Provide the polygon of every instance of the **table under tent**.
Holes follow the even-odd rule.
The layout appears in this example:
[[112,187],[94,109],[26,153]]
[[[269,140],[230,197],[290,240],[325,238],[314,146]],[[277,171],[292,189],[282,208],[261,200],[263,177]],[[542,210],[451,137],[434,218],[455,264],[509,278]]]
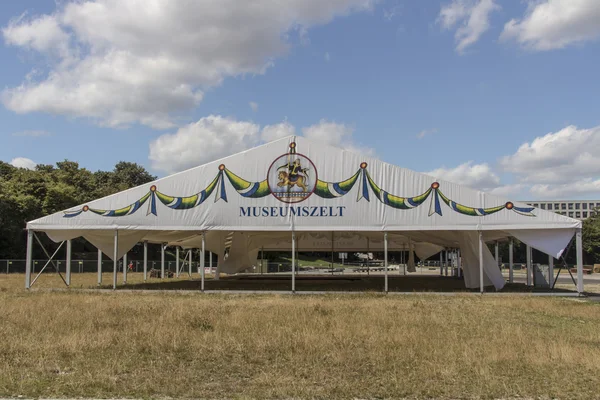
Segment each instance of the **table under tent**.
[[[489,285],[500,291],[505,284],[505,279],[486,243],[515,238],[527,245],[528,267],[532,264],[529,248],[534,248],[548,255],[550,264],[560,258],[574,237],[577,261],[577,292],[583,293],[581,221],[519,203],[386,163],[379,160],[299,137],[290,136],[168,177],[29,222],[25,287],[31,287],[32,250],[37,232],[45,232],[54,242],[66,242],[68,262],[71,256],[71,239],[82,237],[113,261],[113,288],[117,285],[118,261],[138,243],[162,243],[162,269],[164,273],[164,248],[200,249],[200,277],[204,291],[205,254],[218,254],[216,278],[222,273],[235,274],[260,264],[259,253],[265,249],[292,252],[292,261],[289,290],[296,290],[297,251],[377,251],[383,253],[384,271],[382,290],[388,291],[388,251],[408,252],[406,263],[410,271],[414,266],[415,253],[422,261],[444,250],[457,253],[466,288],[483,288]],[[528,269],[528,282],[532,272]]]

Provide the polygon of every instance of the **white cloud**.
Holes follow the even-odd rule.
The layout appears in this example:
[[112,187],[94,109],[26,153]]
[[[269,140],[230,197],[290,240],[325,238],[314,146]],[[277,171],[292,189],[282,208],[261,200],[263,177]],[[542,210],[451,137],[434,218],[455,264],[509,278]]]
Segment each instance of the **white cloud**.
[[396,17],[402,15],[404,5],[402,4],[395,4],[395,5],[389,8],[383,10],[383,14],[384,18],[388,21],[390,21]]
[[513,184],[504,184],[487,191],[490,194],[503,197],[510,198],[514,200],[523,199],[523,193],[528,189],[529,189],[527,185],[519,183]]
[[295,134],[295,129],[293,125],[286,121],[284,121],[283,123],[265,126],[262,130],[261,134],[261,138],[264,142],[268,142],[272,141]]
[[431,129],[428,129],[420,131],[417,135],[418,140],[419,139],[422,139],[427,136],[432,134],[437,133],[437,129],[435,128]]
[[273,59],[288,52],[292,36],[307,41],[307,30],[313,26],[327,23],[336,17],[370,9],[375,0],[260,0],[252,1],[226,0],[179,1],[163,0],[82,0],[74,2],[59,2],[56,11],[52,14],[29,18],[25,16],[12,20],[2,31],[6,43],[53,57],[46,75],[39,80],[27,79],[19,86],[2,91],[2,101],[7,108],[18,113],[42,112],[90,118],[103,125],[120,126],[137,122],[157,128],[170,128],[176,119],[193,109],[201,102],[205,88],[218,85],[227,77],[249,74],[263,74],[273,63]]
[[[180,128],[174,133],[162,135],[150,143],[149,155],[153,168],[170,173],[176,172],[193,167],[243,151],[256,146],[260,144],[296,134],[296,128],[286,120],[279,124],[267,125],[262,128],[258,125],[250,122],[238,121],[234,119],[215,115],[210,115],[190,124]],[[352,151],[372,156],[375,150],[355,144],[352,138],[353,129],[347,125],[321,120],[319,123],[302,129],[303,135],[310,139],[323,142]]]
[[559,131],[535,138],[531,143],[525,143],[512,155],[502,158],[501,163],[504,170],[515,174],[524,182],[546,184],[565,184],[578,179],[593,178],[600,176],[600,126],[589,129],[579,129],[574,126],[569,126]]
[[597,197],[600,192],[600,179],[595,180],[591,179],[581,179],[579,180],[575,180],[569,183],[556,185],[540,184],[533,185],[530,190],[531,194],[537,198],[544,199],[577,199],[583,196],[587,196],[592,195]]
[[68,57],[70,35],[61,28],[58,21],[54,16],[46,15],[27,21],[25,13],[19,17],[11,20],[6,27],[1,30],[7,44],[46,53],[55,53],[64,57]]
[[331,60],[331,57],[329,52],[326,52],[324,56],[325,61],[328,62]]
[[500,179],[498,176],[487,163],[475,164],[471,161],[469,161],[453,168],[448,168],[442,167],[426,173],[431,176],[469,187],[488,191],[498,187],[500,184]]
[[154,168],[172,173],[200,165],[247,149],[258,145],[260,140],[260,126],[249,122],[242,122],[219,116],[212,115],[180,128],[175,133],[162,135],[150,143],[149,157]]
[[456,51],[460,54],[464,53],[465,49],[478,41],[481,36],[490,28],[490,14],[501,9],[493,0],[453,0],[450,4],[443,6],[438,17],[438,22],[446,29],[451,29],[457,25],[459,25],[455,33],[456,47]]
[[22,137],[38,137],[51,136],[50,132],[43,130],[24,130],[26,131],[16,132],[12,134],[13,136]]
[[37,163],[32,160],[28,158],[20,157],[18,157],[11,160],[10,164],[14,166],[14,167],[27,169],[31,170],[35,169]]
[[542,51],[563,48],[569,45],[600,38],[600,5],[598,0],[539,0],[529,2],[529,6],[525,15],[521,20],[513,19],[506,24],[501,35],[501,40],[516,40],[519,44],[528,49]]
[[323,119],[318,123],[302,129],[303,136],[309,139],[319,141],[333,146],[342,148],[352,152],[363,154],[369,156],[375,156],[375,149],[355,143],[352,138],[354,128],[345,124],[343,124],[332,122]]
[[579,129],[575,126],[569,126],[561,130],[538,137],[529,143],[522,144],[514,154],[501,158],[500,163],[503,170],[514,174],[521,185],[527,187],[532,197],[544,199],[563,198],[576,198],[580,196],[592,195],[596,196],[600,195],[600,156],[600,126],[589,129]]
[[253,112],[257,112],[259,108],[259,107],[258,103],[252,101],[248,103],[250,104],[249,105]]

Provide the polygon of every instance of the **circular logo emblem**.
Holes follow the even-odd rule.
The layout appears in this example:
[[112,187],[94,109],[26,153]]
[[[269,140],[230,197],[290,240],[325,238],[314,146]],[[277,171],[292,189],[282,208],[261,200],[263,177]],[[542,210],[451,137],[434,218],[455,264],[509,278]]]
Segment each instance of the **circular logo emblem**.
[[305,200],[314,192],[317,180],[317,171],[315,166],[310,159],[301,154],[289,153],[281,156],[274,161],[271,165],[268,172],[267,180],[271,193],[279,200],[286,203],[297,203]]

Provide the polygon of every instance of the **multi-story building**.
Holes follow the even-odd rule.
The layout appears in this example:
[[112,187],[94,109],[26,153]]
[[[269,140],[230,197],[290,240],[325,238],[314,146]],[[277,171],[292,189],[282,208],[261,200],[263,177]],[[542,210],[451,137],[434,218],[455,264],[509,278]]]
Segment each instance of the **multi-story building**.
[[537,201],[525,201],[523,202],[529,205],[538,208],[551,211],[573,218],[584,220],[595,214],[600,214],[600,200],[564,200],[560,201],[554,200],[551,201],[539,200]]

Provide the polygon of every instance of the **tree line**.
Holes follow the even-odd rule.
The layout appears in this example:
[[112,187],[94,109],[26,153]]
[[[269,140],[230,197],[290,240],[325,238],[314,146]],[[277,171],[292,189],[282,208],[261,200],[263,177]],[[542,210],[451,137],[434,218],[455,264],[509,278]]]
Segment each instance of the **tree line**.
[[[67,209],[134,187],[153,181],[157,178],[149,173],[144,167],[134,163],[122,161],[116,164],[112,171],[100,171],[92,172],[79,166],[77,162],[66,160],[52,165],[39,164],[32,170],[15,167],[5,162],[0,161],[0,259],[21,259],[25,257],[26,245],[26,235],[25,230],[26,222]],[[600,216],[596,213],[583,223],[584,264],[600,263]],[[93,253],[96,248],[80,240],[74,243],[73,251],[80,253],[82,257],[87,253]],[[515,248],[515,262],[524,262],[525,254],[525,245],[516,241]],[[504,262],[508,262],[508,244],[503,242],[500,246],[500,257]],[[534,262],[547,262],[547,256],[534,252]],[[575,250],[573,245],[567,256],[567,261],[574,264]],[[36,248],[34,257],[44,257],[40,249]],[[44,234],[39,236],[47,244],[53,246]]]
[[[39,164],[32,170],[15,167],[5,162],[0,161],[0,259],[21,259],[25,257],[26,247],[26,222],[58,212],[137,186],[153,181],[155,177],[138,164],[124,161],[117,163],[112,171],[100,171],[92,172],[79,166],[77,162],[66,160],[52,165]],[[74,242],[73,251],[82,253],[96,251],[92,245],[85,245],[84,240]],[[44,257],[40,249],[34,245],[34,257]],[[47,244],[53,246],[44,234],[39,236]]]

